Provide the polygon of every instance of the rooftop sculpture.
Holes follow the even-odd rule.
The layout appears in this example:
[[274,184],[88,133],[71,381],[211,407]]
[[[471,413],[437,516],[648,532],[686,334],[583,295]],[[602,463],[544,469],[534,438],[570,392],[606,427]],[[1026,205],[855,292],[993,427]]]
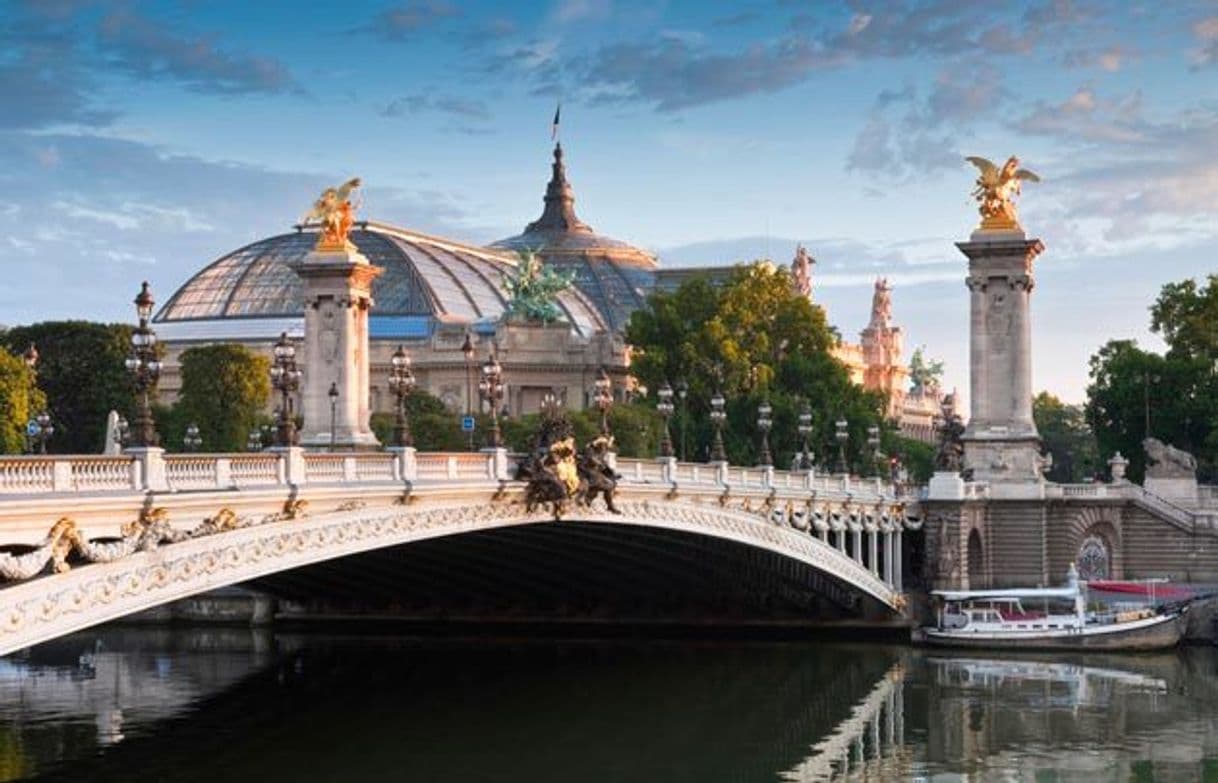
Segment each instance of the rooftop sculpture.
[[507,307],[507,315],[534,322],[551,323],[561,319],[561,311],[556,301],[558,294],[571,287],[574,275],[561,273],[544,267],[540,257],[532,251],[522,251],[520,255],[519,273],[517,277],[504,277],[504,287],[511,298]]
[[352,205],[350,198],[352,193],[361,186],[361,180],[357,177],[349,180],[336,188],[327,188],[316,201],[311,209],[301,220],[302,224],[317,223],[322,228],[316,246],[316,251],[341,251],[355,249],[347,238],[354,221],[354,212],[357,207]]
[[982,219],[979,229],[983,231],[1021,231],[1013,198],[1021,194],[1021,181],[1039,182],[1040,178],[1030,170],[1019,168],[1019,159],[1011,155],[1001,169],[989,160],[981,157],[971,156],[965,159],[978,168],[979,173],[972,196],[979,204],[979,209]]

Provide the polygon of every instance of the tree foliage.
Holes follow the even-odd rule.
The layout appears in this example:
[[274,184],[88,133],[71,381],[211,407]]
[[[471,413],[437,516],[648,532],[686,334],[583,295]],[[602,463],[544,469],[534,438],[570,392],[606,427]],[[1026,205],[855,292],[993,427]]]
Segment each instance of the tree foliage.
[[[468,434],[461,431],[461,416],[447,407],[440,399],[422,389],[416,389],[406,399],[406,412],[415,447],[421,451],[463,451],[468,449],[469,443]],[[370,426],[382,444],[389,445],[393,444],[393,435],[396,418],[394,413],[377,413],[372,416]],[[489,431],[490,417],[486,416],[484,422],[480,416],[476,424],[475,448],[481,448],[485,441],[485,433]]]
[[822,465],[834,462],[834,421],[844,417],[850,428],[849,460],[857,467],[863,464],[868,425],[882,425],[883,397],[851,384],[846,369],[828,353],[835,341],[822,309],[794,292],[788,272],[764,262],[738,266],[723,286],[714,286],[706,278],[693,278],[671,292],[658,291],[648,298],[647,306],[633,313],[625,335],[635,350],[631,370],[654,394],[667,381],[675,386],[683,379],[690,386],[687,401],[678,404],[672,434],[680,452],[681,430],[685,429],[689,460],[706,460],[709,454],[713,432],[709,417],[710,399],[719,387],[727,400],[728,420],[723,433],[728,457],[735,464],[754,464],[759,460],[758,405],[767,400],[773,406],[771,446],[777,466],[789,466],[801,446],[797,429],[800,410],[805,401],[810,405],[813,418],[812,448]]
[[1134,480],[1141,480],[1146,464],[1141,442],[1148,435],[1189,452],[1198,458],[1198,477],[1209,482],[1218,478],[1218,291],[1218,276],[1209,276],[1207,286],[1190,280],[1165,285],[1151,310],[1151,328],[1162,335],[1168,347],[1165,355],[1143,350],[1132,340],[1111,340],[1091,357],[1086,419],[1094,431],[1103,458],[1118,450],[1130,460],[1129,475]]
[[11,353],[20,354],[31,344],[36,345],[40,356],[37,368],[38,386],[46,394],[48,411],[56,428],[55,435],[48,443],[48,450],[58,453],[83,453],[100,452],[104,447],[106,418],[110,410],[116,410],[131,420],[134,388],[123,363],[129,350],[131,327],[123,324],[104,324],[82,321],[55,321],[14,328],[4,333],[0,341]]
[[42,392],[35,387],[35,376],[26,365],[22,357],[14,355],[0,348],[0,453],[11,454],[24,452],[26,443],[25,434],[26,423],[45,408],[46,400]]
[[1095,436],[1087,422],[1083,406],[1067,404],[1052,394],[1042,391],[1033,399],[1033,414],[1036,426],[1041,436],[1044,451],[1052,455],[1052,466],[1047,475],[1049,480],[1061,483],[1076,483],[1095,476],[1106,467],[1100,459],[1098,445]]
[[185,428],[192,423],[198,426],[204,450],[219,452],[239,451],[245,449],[249,430],[257,427],[270,396],[269,359],[239,344],[218,344],[189,348],[180,354],[181,391],[172,417],[158,422],[163,444],[170,450],[181,450]]

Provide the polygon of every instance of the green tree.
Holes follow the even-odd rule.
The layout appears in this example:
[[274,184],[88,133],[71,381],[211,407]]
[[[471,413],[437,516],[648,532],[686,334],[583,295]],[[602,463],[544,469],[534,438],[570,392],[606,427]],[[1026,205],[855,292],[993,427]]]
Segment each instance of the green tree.
[[192,422],[198,427],[205,450],[220,452],[240,451],[245,448],[249,431],[257,425],[270,397],[269,359],[239,344],[217,344],[186,349],[179,357],[181,388],[172,421],[161,421],[162,442],[168,449],[181,450],[185,427]]
[[35,377],[22,358],[0,348],[0,453],[10,454],[24,452],[26,443],[25,427],[30,418],[43,410],[46,404],[45,396],[35,385]]
[[104,447],[106,418],[110,410],[117,410],[131,421],[133,404],[133,387],[123,362],[129,352],[131,327],[120,324],[104,324],[82,321],[57,321],[12,328],[0,337],[0,343],[14,354],[20,354],[31,344],[36,345],[40,355],[37,369],[38,387],[46,394],[48,410],[57,429],[47,448],[55,453],[81,453],[100,452]]
[[1169,348],[1168,354],[1169,358],[1218,360],[1218,275],[1210,274],[1206,285],[1199,285],[1194,278],[1165,285],[1151,309],[1151,329],[1162,335]]
[[814,434],[810,441],[821,462],[831,464],[837,449],[834,441],[834,423],[839,417],[850,423],[849,459],[856,467],[864,463],[866,434],[870,425],[886,426],[882,420],[884,401],[879,393],[868,392],[851,383],[845,368],[828,353],[836,340],[822,309],[795,293],[787,271],[764,262],[738,266],[723,286],[714,286],[706,278],[694,278],[672,292],[656,292],[648,298],[647,306],[634,313],[626,329],[627,340],[635,350],[631,371],[653,390],[684,379],[690,387],[685,406],[678,406],[673,438],[679,438],[681,407],[688,411],[684,424],[691,447],[687,456],[691,459],[706,460],[713,435],[708,404],[716,389],[722,389],[727,401],[728,422],[723,433],[728,459],[737,464],[755,464],[759,457],[760,436],[756,425],[759,404],[769,401],[773,409],[774,427],[769,438],[776,465],[788,467],[801,444],[797,429],[800,409],[806,403],[812,408]]
[[1050,480],[1061,483],[1075,483],[1092,476],[1104,468],[1096,438],[1087,422],[1083,406],[1067,404],[1052,394],[1042,391],[1033,400],[1033,414],[1036,426],[1042,438],[1044,450],[1052,455],[1052,466],[1047,476]]
[[[417,389],[406,399],[406,411],[415,447],[421,451],[464,451],[468,449],[468,435],[461,431],[461,418],[459,414],[447,408],[440,399],[423,390]],[[370,424],[374,432],[382,444],[392,444],[396,415],[391,413],[378,413],[373,415]],[[485,433],[489,432],[490,420],[488,416],[478,418],[475,445],[481,447],[485,440]]]

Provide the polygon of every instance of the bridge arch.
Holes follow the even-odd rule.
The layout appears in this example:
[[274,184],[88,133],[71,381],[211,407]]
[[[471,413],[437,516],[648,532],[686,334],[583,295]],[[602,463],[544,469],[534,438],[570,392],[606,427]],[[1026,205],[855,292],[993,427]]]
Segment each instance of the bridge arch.
[[[229,530],[137,552],[110,562],[89,564],[64,573],[38,578],[0,590],[0,654],[218,587],[259,579],[324,561],[413,542],[480,531],[555,523],[546,513],[527,513],[522,504],[504,498],[496,502],[429,504],[368,508],[356,501],[342,510],[291,520],[284,519]],[[691,534],[750,547],[805,566],[880,607],[895,612],[901,602],[893,588],[862,563],[817,535],[771,521],[774,515],[699,503],[645,497],[621,502],[622,515],[592,508],[573,513],[581,525],[612,525]]]

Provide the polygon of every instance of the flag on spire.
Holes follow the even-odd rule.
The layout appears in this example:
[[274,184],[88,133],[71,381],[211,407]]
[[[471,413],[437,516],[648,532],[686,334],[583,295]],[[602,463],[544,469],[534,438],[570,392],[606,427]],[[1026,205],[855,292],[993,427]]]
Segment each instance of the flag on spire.
[[561,104],[560,103],[556,105],[556,109],[552,124],[552,141],[557,139],[560,121]]

